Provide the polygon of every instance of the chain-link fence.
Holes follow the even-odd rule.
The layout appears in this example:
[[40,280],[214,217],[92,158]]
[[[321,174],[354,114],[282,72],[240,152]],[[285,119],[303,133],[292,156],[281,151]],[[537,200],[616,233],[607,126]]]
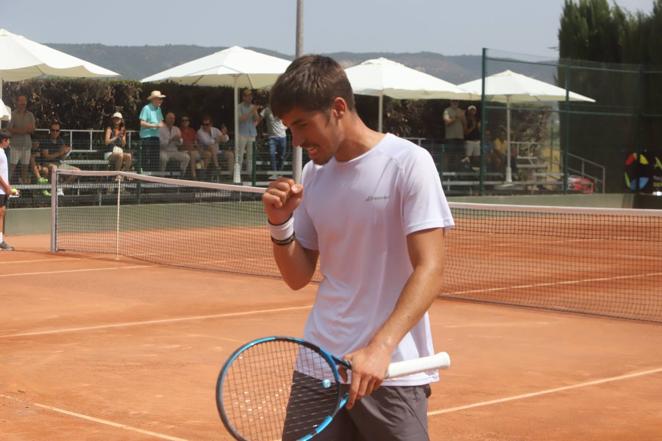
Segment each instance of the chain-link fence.
[[[640,65],[610,64],[569,60],[555,60],[491,50],[484,50],[481,81],[486,87],[478,106],[482,124],[482,146],[480,160],[473,161],[465,173],[478,172],[481,190],[486,193],[503,191],[566,192],[662,192],[662,70]],[[462,163],[450,163],[457,170],[462,170]]]

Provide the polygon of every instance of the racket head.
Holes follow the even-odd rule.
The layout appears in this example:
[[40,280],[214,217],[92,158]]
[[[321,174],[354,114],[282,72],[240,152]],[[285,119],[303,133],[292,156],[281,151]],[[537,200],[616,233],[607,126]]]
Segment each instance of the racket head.
[[262,441],[310,439],[326,427],[338,411],[346,402],[346,395],[341,392],[338,365],[349,367],[346,363],[311,343],[292,337],[273,336],[254,340],[238,348],[228,359],[221,369],[216,386],[216,403],[221,420],[228,431],[235,439],[243,441]]

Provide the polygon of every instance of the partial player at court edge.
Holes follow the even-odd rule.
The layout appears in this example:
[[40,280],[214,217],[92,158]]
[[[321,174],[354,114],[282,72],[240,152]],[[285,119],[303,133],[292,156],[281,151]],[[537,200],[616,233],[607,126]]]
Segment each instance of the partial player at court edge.
[[0,229],[0,251],[12,251],[15,249],[4,240],[5,228],[5,223],[6,209],[9,197],[14,196],[18,196],[18,191],[12,188],[9,183],[9,174],[7,157],[5,151],[9,146],[11,136],[7,133],[3,131],[0,134]]

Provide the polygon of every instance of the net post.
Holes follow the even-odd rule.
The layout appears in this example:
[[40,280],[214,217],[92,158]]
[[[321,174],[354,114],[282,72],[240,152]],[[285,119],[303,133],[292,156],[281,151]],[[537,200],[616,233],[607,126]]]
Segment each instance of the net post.
[[51,238],[50,251],[54,254],[57,250],[57,226],[58,208],[57,187],[57,183],[59,170],[56,168],[51,174]]
[[116,179],[118,187],[117,190],[116,225],[116,239],[115,259],[118,260],[119,258],[119,245],[120,223],[120,211],[121,191],[122,175],[117,175]]

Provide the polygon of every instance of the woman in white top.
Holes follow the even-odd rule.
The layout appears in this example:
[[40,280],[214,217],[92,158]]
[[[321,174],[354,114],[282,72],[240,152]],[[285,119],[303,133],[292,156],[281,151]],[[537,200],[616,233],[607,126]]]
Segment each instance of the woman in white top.
[[104,154],[104,159],[109,161],[110,166],[114,170],[121,170],[126,171],[130,169],[132,164],[132,155],[125,151],[126,147],[126,130],[121,112],[115,112],[112,116],[110,126],[106,127],[104,136],[105,144],[107,150]]

